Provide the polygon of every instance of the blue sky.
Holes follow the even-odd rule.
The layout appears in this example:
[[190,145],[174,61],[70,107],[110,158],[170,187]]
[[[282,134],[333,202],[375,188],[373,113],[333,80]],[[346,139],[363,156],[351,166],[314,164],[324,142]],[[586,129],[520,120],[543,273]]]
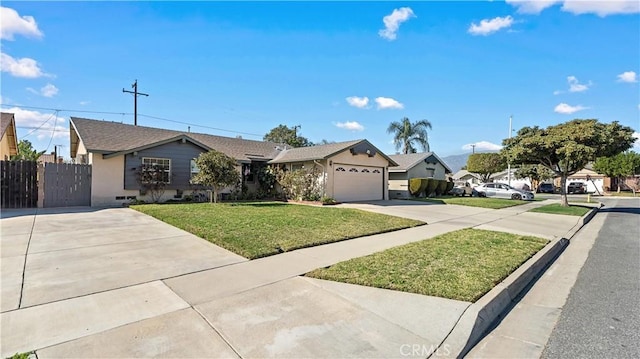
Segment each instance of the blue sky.
[[640,3],[636,1],[545,1],[395,2],[2,2],[1,111],[16,113],[18,137],[30,140],[37,149],[52,151],[54,145],[62,145],[62,152],[68,157],[69,116],[133,123],[133,97],[121,91],[138,79],[139,91],[151,94],[138,100],[138,125],[184,130],[189,126],[152,117],[191,124],[191,131],[258,139],[278,124],[301,125],[300,134],[315,142],[366,138],[386,153],[396,153],[386,129],[391,121],[429,119],[433,127],[429,134],[430,149],[442,156],[470,152],[469,144],[477,144],[476,149],[495,149],[509,133],[509,116],[513,115],[513,129],[536,125],[544,127],[577,118],[596,118],[604,122],[618,121],[640,131]]

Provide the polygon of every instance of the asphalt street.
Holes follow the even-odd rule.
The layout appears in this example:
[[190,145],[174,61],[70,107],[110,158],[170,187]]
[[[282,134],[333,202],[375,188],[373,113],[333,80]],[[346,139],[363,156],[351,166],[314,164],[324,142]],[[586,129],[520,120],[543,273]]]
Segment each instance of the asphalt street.
[[640,326],[640,200],[636,198],[632,199],[610,199],[600,199],[606,206],[601,209],[601,213],[607,213],[607,217],[585,264],[581,271],[543,353],[541,358],[640,358]]

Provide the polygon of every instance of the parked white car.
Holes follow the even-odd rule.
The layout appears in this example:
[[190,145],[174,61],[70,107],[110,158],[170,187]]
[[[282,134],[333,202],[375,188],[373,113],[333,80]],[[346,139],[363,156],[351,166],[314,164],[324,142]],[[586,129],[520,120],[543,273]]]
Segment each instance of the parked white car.
[[499,183],[487,183],[478,186],[474,188],[480,197],[489,197],[510,199],[519,200],[534,200],[534,194],[529,191],[519,190],[509,186],[510,185]]

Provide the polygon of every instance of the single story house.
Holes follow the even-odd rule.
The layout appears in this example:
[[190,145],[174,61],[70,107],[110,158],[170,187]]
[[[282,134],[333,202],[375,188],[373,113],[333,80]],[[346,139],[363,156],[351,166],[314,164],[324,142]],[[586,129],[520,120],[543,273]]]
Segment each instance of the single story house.
[[424,152],[422,153],[402,154],[392,155],[388,157],[399,165],[389,169],[389,198],[407,198],[410,196],[409,189],[409,178],[431,178],[443,180],[447,179],[447,175],[452,172],[448,165],[443,161],[433,152]]
[[468,183],[472,186],[474,187],[482,183],[480,174],[470,172],[466,170],[459,170],[459,171],[455,173],[452,177],[452,178],[455,182],[464,182]]
[[191,184],[189,179],[198,171],[194,160],[202,153],[213,149],[224,153],[237,160],[242,183],[251,191],[259,188],[256,172],[261,167],[273,163],[295,168],[313,164],[321,167],[324,172],[325,194],[339,201],[386,199],[388,168],[397,164],[367,141],[362,140],[301,148],[289,148],[285,145],[275,143],[148,127],[74,117],[70,118],[70,156],[77,163],[92,164],[91,197],[91,206],[117,206],[135,199],[149,200],[148,194],[141,190],[140,171],[150,165],[161,171],[160,175],[166,183],[161,201],[177,198],[202,189]]
[[[572,175],[567,178],[566,186],[568,186],[570,182],[582,182],[585,186],[588,193],[603,194],[605,187],[610,189],[611,185],[611,178],[607,177],[604,175],[594,171],[591,162],[586,167],[576,173]],[[556,177],[554,180],[554,184],[556,187],[560,187],[561,183],[560,177]]]
[[497,183],[509,184],[510,186],[519,189],[530,190],[533,188],[530,178],[517,178],[515,175],[517,168],[511,168],[511,175],[509,180],[509,170],[506,170],[492,174],[490,177],[490,181]]
[[17,155],[18,149],[18,143],[16,131],[15,117],[13,113],[6,113],[2,112],[0,115],[0,125],[1,129],[0,148],[0,160],[9,160],[13,156]]

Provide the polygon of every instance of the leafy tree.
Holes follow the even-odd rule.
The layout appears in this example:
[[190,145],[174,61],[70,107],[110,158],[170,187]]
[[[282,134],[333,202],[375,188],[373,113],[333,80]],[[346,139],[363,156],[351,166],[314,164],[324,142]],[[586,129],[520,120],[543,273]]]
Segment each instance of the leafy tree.
[[412,123],[409,118],[405,117],[399,121],[395,121],[390,124],[386,133],[393,134],[394,138],[393,140],[396,150],[402,149],[402,153],[407,154],[412,153],[416,153],[417,151],[413,144],[419,145],[423,151],[428,152],[429,150],[428,136],[427,129],[431,129],[432,127],[431,123],[427,120],[422,120]]
[[521,179],[528,178],[531,180],[532,190],[535,191],[538,187],[540,182],[554,178],[554,173],[549,169],[541,165],[521,165],[515,172],[515,177]]
[[264,140],[279,143],[284,143],[289,145],[293,147],[302,147],[313,146],[313,143],[306,138],[298,135],[296,130],[301,126],[293,126],[290,128],[282,124],[272,129],[263,138]]
[[26,140],[20,140],[17,146],[17,155],[12,156],[11,160],[16,161],[22,160],[29,161],[36,161],[40,156],[46,152],[46,150],[38,152],[33,147],[30,141]]
[[477,153],[469,155],[467,162],[467,170],[470,172],[479,174],[481,177],[481,181],[486,182],[490,181],[490,176],[494,173],[502,171],[507,168],[507,164],[505,158],[498,153]]
[[568,206],[566,191],[566,183],[567,177],[581,170],[588,163],[599,157],[613,156],[630,148],[635,140],[633,136],[633,129],[615,122],[608,124],[601,123],[595,119],[577,119],[545,128],[533,127],[525,127],[518,131],[517,136],[503,140],[502,154],[510,159],[515,165],[539,164],[552,170],[556,176],[561,177],[561,206]]
[[194,175],[192,179],[193,183],[212,187],[213,191],[212,202],[217,202],[219,191],[224,188],[236,184],[240,178],[240,174],[236,168],[237,163],[236,160],[219,151],[212,150],[201,154],[195,161],[198,168],[199,172]]
[[624,182],[626,178],[640,173],[640,154],[635,152],[627,151],[628,152],[620,153],[611,157],[598,157],[594,163],[593,169],[597,172],[613,178],[618,178],[618,185],[617,190],[619,193],[621,188],[620,184]]

